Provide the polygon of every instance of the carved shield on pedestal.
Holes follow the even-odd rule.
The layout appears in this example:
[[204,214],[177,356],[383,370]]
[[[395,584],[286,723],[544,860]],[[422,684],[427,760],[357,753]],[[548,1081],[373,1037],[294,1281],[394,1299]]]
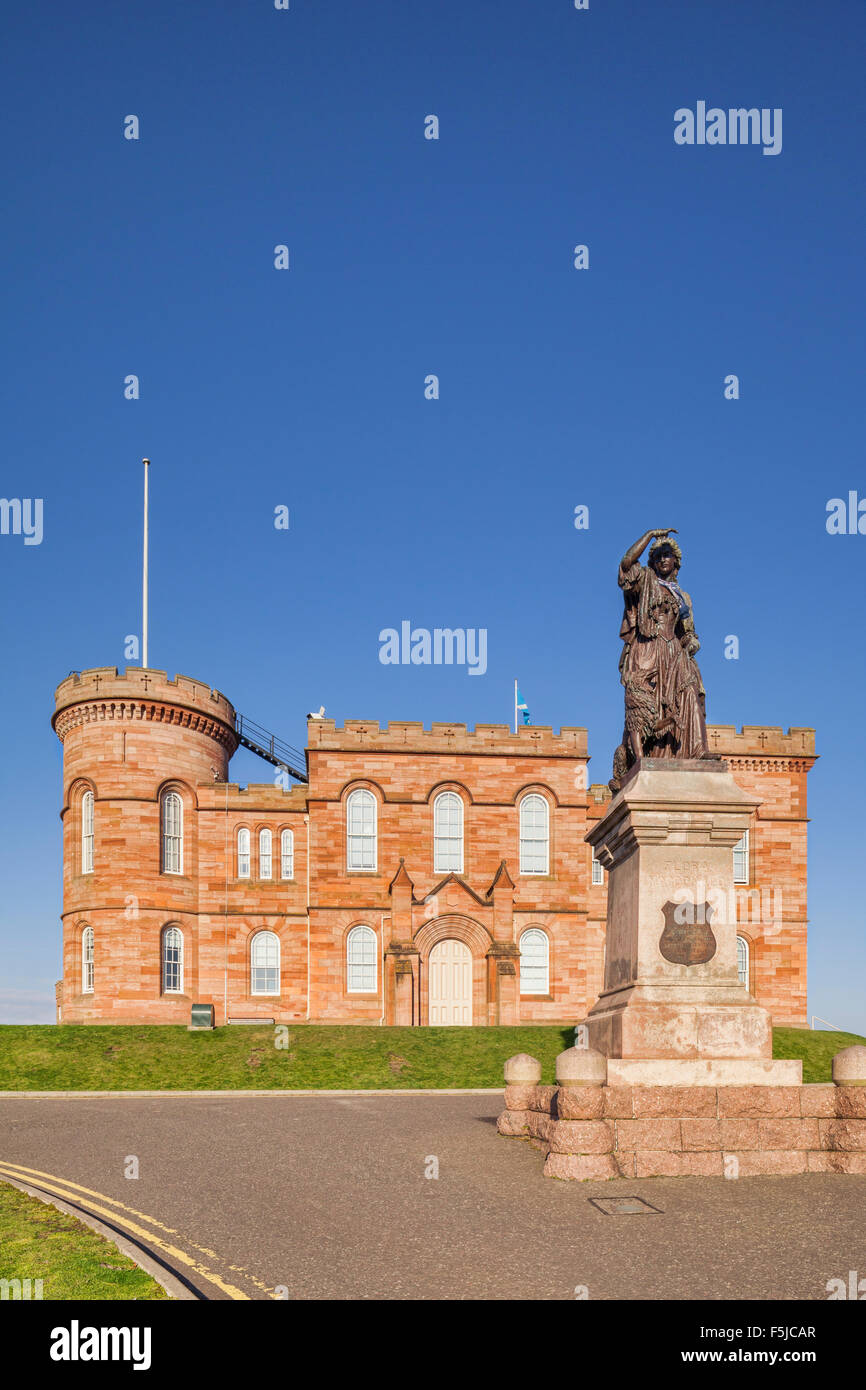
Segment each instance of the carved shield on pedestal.
[[716,955],[717,943],[710,925],[713,909],[709,903],[700,904],[667,902],[662,909],[665,920],[665,926],[659,941],[659,949],[662,956],[671,963],[690,966],[708,963]]

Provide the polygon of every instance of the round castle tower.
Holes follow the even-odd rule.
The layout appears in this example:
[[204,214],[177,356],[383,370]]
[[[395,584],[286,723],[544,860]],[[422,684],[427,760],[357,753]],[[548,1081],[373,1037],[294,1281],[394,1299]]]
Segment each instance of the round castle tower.
[[[198,838],[196,786],[227,780],[228,763],[237,746],[234,709],[228,700],[205,684],[180,675],[172,682],[163,671],[129,667],[123,675],[111,666],[72,674],[57,687],[52,725],[63,745],[63,979],[58,995],[59,1022],[145,1022],[188,1023],[197,985]],[[162,932],[180,926],[186,946],[180,991],[162,991]]]

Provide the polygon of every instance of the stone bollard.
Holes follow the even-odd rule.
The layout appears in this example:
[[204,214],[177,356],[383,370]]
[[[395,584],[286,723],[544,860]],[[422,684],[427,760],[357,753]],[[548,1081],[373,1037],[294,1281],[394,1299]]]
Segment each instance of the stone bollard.
[[607,1058],[596,1049],[572,1047],[558,1054],[556,1061],[556,1080],[559,1087],[569,1088],[587,1086],[605,1086],[607,1079]]
[[511,1057],[504,1064],[504,1075],[506,1086],[523,1084],[534,1085],[540,1083],[542,1072],[541,1062],[525,1053],[521,1053]]
[[601,1119],[604,1114],[604,1088],[607,1078],[607,1059],[599,1052],[593,1049],[573,1047],[559,1054],[556,1060],[556,1077],[559,1090],[557,1098],[557,1109],[560,1120],[582,1120]]
[[836,1054],[832,1060],[832,1079],[836,1086],[855,1087],[866,1087],[866,1046],[858,1044],[847,1047]]
[[497,1121],[498,1133],[514,1137],[527,1137],[529,1118],[535,1097],[535,1089],[541,1079],[542,1070],[540,1062],[527,1054],[517,1054],[506,1061],[504,1071],[506,1085],[505,1094],[505,1109]]
[[570,1180],[605,1179],[618,1176],[619,1171],[613,1155],[614,1141],[613,1127],[604,1117],[604,1088],[607,1078],[607,1059],[595,1049],[573,1047],[559,1054],[556,1060],[556,1079],[559,1088],[556,1099],[557,1119],[549,1129],[549,1150],[544,1169],[544,1176]]

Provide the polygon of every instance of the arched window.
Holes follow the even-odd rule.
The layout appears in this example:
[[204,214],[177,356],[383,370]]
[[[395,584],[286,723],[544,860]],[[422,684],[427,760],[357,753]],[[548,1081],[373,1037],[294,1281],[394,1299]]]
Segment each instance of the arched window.
[[549,870],[549,808],[545,798],[537,794],[529,794],[520,802],[520,874],[547,874]]
[[523,932],[519,940],[520,954],[520,994],[549,994],[549,941],[546,933],[538,928],[532,928]]
[[748,990],[750,985],[750,959],[749,944],[746,939],[738,935],[736,939],[737,953],[737,967],[739,980]]
[[747,829],[734,847],[733,852],[733,876],[735,884],[749,884],[749,833]]
[[377,866],[376,798],[369,790],[357,789],[350,794],[347,801],[347,869],[352,870],[375,870]]
[[294,878],[294,838],[293,831],[289,829],[284,829],[281,834],[281,878],[285,880]]
[[162,864],[163,872],[181,874],[183,870],[183,807],[181,795],[176,792],[169,792],[164,795],[162,803]]
[[374,993],[377,988],[377,940],[375,932],[369,926],[356,926],[350,931],[347,938],[347,984],[348,992],[359,993]]
[[445,792],[436,797],[434,804],[434,872],[463,872],[463,803],[461,797],[453,792]]
[[275,933],[268,931],[259,931],[251,940],[251,994],[256,995],[278,995],[280,991],[280,943]]
[[164,928],[162,935],[162,989],[164,993],[183,993],[183,936],[181,931],[176,925]]
[[237,835],[237,878],[250,878],[250,833],[248,828],[239,828]]
[[93,873],[94,851],[94,796],[92,790],[86,790],[81,799],[81,871],[83,873]]
[[262,829],[259,833],[259,879],[270,879],[272,875],[272,833],[270,829]]
[[81,941],[82,945],[82,993],[94,993],[94,932],[92,927],[88,926],[83,929]]

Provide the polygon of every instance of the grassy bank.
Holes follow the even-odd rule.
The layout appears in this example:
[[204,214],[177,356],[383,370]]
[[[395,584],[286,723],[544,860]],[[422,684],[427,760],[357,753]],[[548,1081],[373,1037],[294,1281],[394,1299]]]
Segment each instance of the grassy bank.
[[[31,1300],[41,1292],[42,1300],[162,1300],[168,1297],[161,1286],[104,1238],[72,1217],[0,1181],[0,1280],[22,1280],[21,1297],[27,1290],[28,1279]],[[19,1291],[13,1287],[6,1294],[11,1298]],[[35,1282],[41,1280],[41,1291]]]
[[357,1026],[293,1025],[279,1033],[271,1026],[231,1026],[204,1033],[190,1033],[182,1026],[0,1026],[0,1090],[153,1089],[393,1089],[503,1086],[503,1062],[516,1052],[527,1052],[541,1060],[545,1080],[553,1081],[555,1056],[573,1043],[573,1027],[461,1028],[390,1028]]
[[[9,1025],[0,1027],[0,1090],[174,1089],[387,1089],[473,1087],[501,1087],[504,1059],[518,1052],[528,1052],[542,1062],[544,1082],[553,1082],[555,1056],[574,1041],[571,1025],[501,1028],[388,1028],[356,1026],[292,1025],[280,1035],[271,1027],[238,1026],[191,1034],[182,1027],[139,1026]],[[831,1057],[843,1047],[866,1040],[852,1034],[780,1028],[774,1034],[774,1056],[803,1058],[805,1081],[829,1081]]]
[[831,1081],[831,1064],[833,1056],[844,1048],[855,1044],[866,1045],[866,1038],[854,1034],[832,1031],[813,1031],[783,1027],[774,1029],[773,1056],[778,1059],[803,1059],[803,1080],[807,1083]]

